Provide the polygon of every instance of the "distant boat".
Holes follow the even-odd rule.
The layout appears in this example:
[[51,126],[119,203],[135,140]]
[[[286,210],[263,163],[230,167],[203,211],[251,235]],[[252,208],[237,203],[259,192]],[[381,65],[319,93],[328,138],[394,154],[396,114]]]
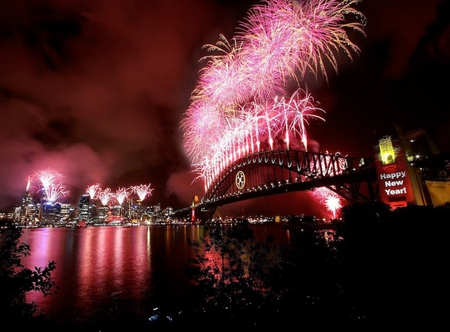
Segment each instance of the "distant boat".
[[122,224],[121,220],[114,220],[110,221],[107,225],[108,226],[122,226]]

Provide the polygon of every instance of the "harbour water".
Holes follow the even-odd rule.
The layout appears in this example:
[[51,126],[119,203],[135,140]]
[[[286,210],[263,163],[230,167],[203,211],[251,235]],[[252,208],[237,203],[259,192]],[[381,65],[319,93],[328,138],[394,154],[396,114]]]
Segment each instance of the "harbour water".
[[[88,321],[104,320],[112,316],[125,316],[129,319],[142,320],[148,319],[154,307],[164,307],[171,311],[184,307],[188,299],[188,279],[183,270],[194,251],[187,241],[200,239],[204,234],[204,225],[172,225],[170,226],[151,226],[117,227],[112,226],[73,228],[42,228],[24,229],[21,240],[31,247],[31,255],[23,259],[22,263],[28,268],[47,265],[49,261],[56,261],[56,270],[52,272],[53,279],[59,288],[53,296],[44,297],[39,293],[29,293],[29,300],[35,301],[48,317],[57,322]],[[264,240],[267,235],[271,235],[281,244],[289,241],[289,231],[280,224],[274,223],[252,225],[257,240]]]

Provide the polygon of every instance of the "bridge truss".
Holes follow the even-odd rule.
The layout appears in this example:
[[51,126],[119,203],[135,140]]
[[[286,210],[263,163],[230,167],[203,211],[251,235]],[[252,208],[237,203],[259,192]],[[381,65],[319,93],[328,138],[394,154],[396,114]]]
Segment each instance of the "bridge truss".
[[196,209],[208,214],[213,214],[218,206],[249,199],[295,191],[312,190],[319,187],[325,187],[351,202],[366,201],[373,201],[378,199],[378,185],[373,160],[347,157],[337,154],[329,154],[290,150],[270,150],[245,155],[224,169],[211,183],[200,202],[196,205]]

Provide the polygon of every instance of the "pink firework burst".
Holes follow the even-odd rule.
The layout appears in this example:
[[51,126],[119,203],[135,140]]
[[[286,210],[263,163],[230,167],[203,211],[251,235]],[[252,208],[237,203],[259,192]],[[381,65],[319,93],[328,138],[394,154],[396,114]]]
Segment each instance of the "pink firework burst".
[[57,200],[66,196],[70,193],[69,192],[63,184],[61,183],[56,184],[52,183],[45,189],[46,200],[50,202],[56,202]]
[[100,184],[98,183],[95,184],[87,186],[86,191],[87,195],[88,193],[91,199],[96,199],[100,188]]
[[319,187],[321,188],[316,188],[314,191],[314,195],[319,201],[320,202],[326,206],[327,210],[331,212],[332,214],[332,218],[335,219],[339,210],[341,209],[342,205],[340,196],[333,191],[325,187]]
[[[302,150],[307,150],[307,137],[305,127],[309,120],[314,119],[325,120],[314,112],[320,109],[315,106],[312,97],[305,91],[299,89],[288,99],[283,97],[268,101],[263,105],[255,103],[249,103],[242,109],[239,115],[230,119],[227,126],[215,130],[220,133],[220,139],[211,134],[210,138],[215,137],[215,141],[210,143],[209,153],[203,153],[200,160],[192,164],[195,171],[205,181],[205,190],[218,174],[228,165],[245,155],[263,150],[288,149],[292,146],[303,146]],[[293,142],[295,138],[300,144]]]
[[54,183],[58,180],[62,179],[62,175],[56,171],[49,169],[45,169],[47,170],[42,170],[37,172],[32,176],[35,180],[39,181],[39,183],[44,189]]
[[241,46],[236,39],[232,39],[231,43],[221,34],[218,42],[214,45],[208,44],[204,46],[210,52],[216,52],[215,54],[206,56],[200,60],[208,60],[205,66],[200,71],[199,83],[193,92],[192,99],[208,100],[217,105],[233,105],[244,100],[251,92],[251,88],[247,79],[246,74],[242,69],[246,68],[245,59],[241,57]]
[[69,194],[69,192],[66,188],[61,182],[63,176],[58,172],[51,169],[47,169],[35,172],[32,176],[28,177],[28,182],[30,186],[32,180],[37,188],[37,192],[42,194],[43,199],[51,202],[55,202],[56,200]]
[[132,191],[136,193],[141,201],[143,201],[147,196],[151,196],[153,189],[152,187],[151,189],[151,184],[147,184],[147,185],[142,184],[140,185],[139,185],[131,187]]
[[127,199],[131,192],[131,189],[122,187],[118,188],[114,195],[120,206],[121,205],[122,205],[125,200],[126,199]]
[[[199,79],[191,97],[191,104],[185,113],[180,126],[184,133],[184,148],[199,179],[203,179],[206,189],[223,168],[245,154],[257,152],[262,149],[289,148],[293,146],[291,139],[297,137],[301,143],[293,145],[307,149],[306,123],[308,119],[324,119],[315,113],[320,110],[306,89],[300,88],[287,99],[289,82],[299,82],[309,70],[317,77],[320,73],[328,80],[326,69],[328,63],[337,72],[337,56],[341,51],[351,59],[353,53],[359,54],[360,50],[348,37],[347,30],[352,29],[364,34],[365,17],[353,7],[360,0],[311,0],[307,1],[285,0],[270,0],[251,8],[247,17],[239,26],[238,33],[229,42],[222,34],[215,45],[205,45],[210,55],[204,57],[206,64],[199,73]],[[357,18],[354,22],[345,21],[350,16]],[[281,147],[278,142],[283,142]]]
[[[283,77],[295,77],[298,72],[301,79],[309,69],[317,76],[320,72],[327,78],[326,62],[330,63],[337,73],[338,67],[336,56],[341,50],[351,59],[353,53],[359,54],[360,50],[349,38],[346,30],[352,29],[364,34],[365,17],[351,6],[357,4],[361,0],[348,0],[344,1],[324,0],[295,1],[290,0],[270,0],[264,4],[256,5],[251,9],[247,18],[241,25],[240,38],[244,45],[243,50],[248,53],[248,58],[255,58],[254,63],[260,65],[254,68],[257,81],[264,81],[265,76],[278,77],[277,71],[283,73]],[[350,23],[344,19],[350,15],[354,16],[358,19]]]
[[107,206],[110,201],[114,196],[114,193],[112,193],[110,188],[103,189],[99,188],[98,192],[98,196],[97,196],[100,200],[103,206]]

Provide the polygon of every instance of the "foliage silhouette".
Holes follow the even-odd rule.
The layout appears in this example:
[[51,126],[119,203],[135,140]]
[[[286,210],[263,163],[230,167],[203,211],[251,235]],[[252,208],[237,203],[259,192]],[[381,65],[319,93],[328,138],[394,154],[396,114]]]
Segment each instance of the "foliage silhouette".
[[223,324],[239,324],[243,326],[256,325],[256,318],[261,315],[268,303],[272,301],[273,295],[267,276],[272,267],[279,263],[279,254],[271,236],[267,237],[265,242],[256,242],[253,231],[249,227],[248,221],[243,221],[232,225],[220,225],[208,226],[205,233],[206,235],[198,241],[189,241],[195,252],[195,257],[190,259],[186,271],[192,282],[192,299],[193,309],[191,313],[213,322],[219,321]]
[[368,327],[381,328],[386,326],[407,328],[423,326],[429,329],[445,322],[446,310],[442,304],[447,301],[449,294],[448,280],[450,276],[446,264],[450,253],[449,248],[450,204],[438,207],[410,205],[392,211],[381,203],[360,203],[343,209],[346,226],[340,234],[345,240],[340,243],[338,249],[342,258],[339,277],[344,291],[353,304],[364,325]]
[[57,288],[51,276],[51,272],[56,269],[56,262],[50,261],[46,267],[36,267],[32,270],[24,267],[21,262],[22,258],[30,255],[30,248],[27,244],[19,242],[22,234],[22,229],[12,225],[7,228],[0,229],[0,313],[4,318],[0,320],[1,331],[21,330],[21,328],[40,322],[45,318],[35,302],[27,302],[26,295],[30,291],[41,292],[44,296],[53,295]]
[[[193,297],[196,310],[195,314],[196,320],[218,322],[222,325],[257,328],[266,327],[288,328],[295,324],[308,325],[313,324],[317,327],[330,327],[339,324],[358,323],[358,318],[352,315],[352,307],[343,293],[338,280],[338,268],[341,258],[336,249],[339,239],[330,231],[307,230],[299,228],[290,230],[291,239],[289,244],[275,245],[270,237],[263,243],[254,242],[253,232],[247,222],[229,226],[222,225],[209,228],[206,236],[198,242],[192,242],[197,254],[190,262],[187,272],[193,283]],[[203,313],[203,317],[199,319],[199,313]]]
[[[198,241],[190,241],[195,253],[186,266],[186,272],[192,283],[189,306],[174,314],[168,314],[172,319],[145,324],[126,322],[112,326],[108,325],[109,331],[123,331],[132,326],[134,331],[152,330],[177,331],[200,325],[246,329],[307,327],[322,328],[356,328],[361,331],[391,327],[436,329],[446,323],[450,274],[447,267],[450,250],[448,238],[450,223],[450,203],[436,207],[410,205],[393,211],[385,203],[355,203],[342,209],[344,224],[334,229],[320,230],[298,227],[289,230],[290,242],[279,246],[270,236],[263,242],[256,241],[252,228],[246,221],[230,225],[205,226],[204,236]],[[31,271],[20,265],[21,257],[28,255],[31,248],[19,242],[21,229],[1,230],[0,270],[1,310],[9,322],[17,322],[20,327],[36,318],[36,305],[25,302],[25,294],[32,290],[51,295],[55,286],[49,274],[55,269],[55,262],[49,262],[48,266]],[[78,325],[73,328],[65,326],[65,330],[82,331],[94,331],[93,327]],[[42,331],[60,330],[61,325],[50,325]],[[105,323],[97,324],[107,331]],[[1,331],[9,331],[1,326]]]
[[445,322],[446,306],[442,305],[450,295],[448,283],[450,275],[446,266],[449,255],[448,239],[450,220],[450,204],[434,207],[410,205],[393,211],[383,202],[357,203],[343,208],[344,225],[333,230],[292,229],[290,244],[275,246],[270,241],[262,244],[254,243],[252,232],[247,224],[209,229],[207,238],[192,244],[197,250],[197,256],[191,261],[187,271],[193,283],[196,313],[192,319],[193,324],[200,319],[206,322],[226,324],[230,327],[268,327],[313,326],[317,328],[343,327],[363,329],[382,328],[387,326],[398,327],[438,326]]

